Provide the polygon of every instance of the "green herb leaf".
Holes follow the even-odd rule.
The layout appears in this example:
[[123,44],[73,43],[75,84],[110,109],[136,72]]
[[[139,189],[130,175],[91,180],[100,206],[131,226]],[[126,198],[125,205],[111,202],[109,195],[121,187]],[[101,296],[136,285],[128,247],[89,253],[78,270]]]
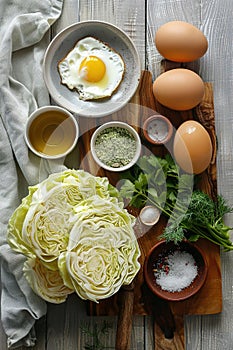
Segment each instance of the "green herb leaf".
[[135,187],[134,183],[133,183],[129,180],[127,179],[123,181],[123,184],[120,189],[120,193],[123,198],[130,199],[133,197],[135,191]]
[[200,237],[208,239],[212,242],[223,247],[225,251],[233,250],[233,245],[230,239],[229,231],[232,229],[224,224],[223,218],[226,213],[232,212],[233,208],[227,205],[222,196],[218,196],[216,203],[205,193],[199,190],[194,190],[194,186],[197,178],[192,175],[183,173],[175,163],[171,155],[169,154],[163,158],[152,155],[148,156],[144,156],[140,158],[137,165],[132,168],[122,176],[129,180],[121,187],[120,194],[124,197],[130,200],[130,204],[141,209],[148,202],[156,206],[169,218],[168,225],[164,231],[162,237],[169,241],[179,242],[185,237],[191,241],[195,241]]
[[145,191],[143,190],[147,189],[148,185],[148,176],[146,174],[142,173],[138,176],[138,177],[137,181],[136,179],[134,185],[136,190],[138,190],[140,192]]

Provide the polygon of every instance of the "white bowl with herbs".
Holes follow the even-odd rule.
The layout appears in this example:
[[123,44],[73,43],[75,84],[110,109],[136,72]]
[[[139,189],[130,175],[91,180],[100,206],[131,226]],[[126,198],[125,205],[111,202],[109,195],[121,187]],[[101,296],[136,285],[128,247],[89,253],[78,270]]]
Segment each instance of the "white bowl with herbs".
[[133,166],[137,161],[140,155],[141,151],[141,141],[139,136],[136,130],[131,126],[123,122],[117,121],[112,121],[104,124],[98,127],[94,132],[91,138],[91,149],[92,155],[95,161],[98,165],[106,170],[111,171],[118,172],[126,170]]

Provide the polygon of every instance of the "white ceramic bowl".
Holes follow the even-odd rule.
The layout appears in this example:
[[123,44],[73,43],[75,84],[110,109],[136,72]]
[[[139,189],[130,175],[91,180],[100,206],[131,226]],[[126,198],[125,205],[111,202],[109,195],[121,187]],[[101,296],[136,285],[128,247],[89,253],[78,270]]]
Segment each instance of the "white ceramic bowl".
[[[138,53],[134,44],[124,31],[109,23],[91,20],[93,21],[86,21],[73,24],[63,30],[52,40],[45,53],[43,65],[43,71],[45,82],[52,97],[56,103],[81,116],[92,117],[101,117],[115,112],[120,109],[130,101],[138,86],[141,73],[140,61]],[[76,42],[87,36],[92,36],[106,43],[122,56],[125,64],[125,71],[123,79],[117,89],[110,98],[98,100],[86,101],[80,100],[77,92],[69,90],[67,87],[61,84],[60,77],[57,67],[58,63],[74,46]]]
[[26,143],[30,150],[40,157],[48,159],[56,159],[64,157],[73,150],[78,140],[79,134],[79,129],[78,124],[74,116],[67,110],[58,106],[45,106],[35,110],[29,117],[27,121],[24,136]]
[[[136,130],[131,126],[123,122],[115,121],[111,121],[113,122],[108,122],[102,125],[95,130],[91,138],[91,152],[93,157],[95,161],[98,165],[106,170],[116,172],[124,171],[128,169],[134,165],[137,161],[140,155],[141,151],[141,141],[139,136]],[[129,162],[125,165],[117,166],[111,166],[107,165],[101,160],[99,158],[96,151],[96,141],[99,135],[105,131],[110,128],[121,128],[125,129],[132,135],[135,140],[136,144],[136,149],[133,156]],[[110,154],[109,150],[107,147],[103,150],[106,154]],[[120,143],[119,146],[118,150],[121,148]]]

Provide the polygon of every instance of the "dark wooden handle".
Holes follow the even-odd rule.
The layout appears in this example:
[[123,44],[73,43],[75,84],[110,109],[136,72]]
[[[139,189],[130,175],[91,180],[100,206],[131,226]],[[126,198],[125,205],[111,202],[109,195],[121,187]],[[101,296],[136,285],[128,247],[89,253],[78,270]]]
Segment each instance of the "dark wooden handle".
[[115,349],[118,350],[129,350],[130,344],[131,335],[133,319],[134,292],[134,286],[132,282],[129,286],[123,286],[120,291],[118,297],[119,309],[117,327],[116,338]]
[[172,310],[170,305],[167,301],[157,297],[150,290],[146,284],[143,284],[142,289],[142,294],[146,310],[152,315],[154,324],[154,338],[155,350],[185,350],[184,337],[184,326],[183,315],[175,315]]
[[167,329],[162,330],[160,326],[157,322],[154,322],[154,332],[155,346],[155,350],[184,350],[185,348],[184,335],[184,323],[183,316],[181,315],[179,315],[174,316],[174,329],[172,333],[168,333],[166,334]]

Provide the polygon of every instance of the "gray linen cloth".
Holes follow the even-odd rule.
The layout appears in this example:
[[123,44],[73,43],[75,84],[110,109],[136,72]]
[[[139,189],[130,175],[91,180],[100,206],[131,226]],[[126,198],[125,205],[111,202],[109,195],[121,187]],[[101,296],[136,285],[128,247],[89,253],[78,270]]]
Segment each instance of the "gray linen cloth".
[[8,220],[15,209],[20,203],[22,198],[27,194],[27,187],[39,182],[48,176],[51,172],[60,171],[63,165],[48,161],[43,161],[28,151],[23,136],[26,120],[32,111],[41,106],[50,104],[48,92],[44,83],[42,71],[43,56],[49,43],[49,28],[59,16],[62,10],[62,0],[0,0],[0,130],[0,246],[2,291],[1,298],[1,316],[3,327],[7,336],[8,347],[13,348],[24,345],[32,347],[35,343],[34,324],[36,320],[46,314],[46,303],[33,293],[23,275],[22,268],[24,260],[23,256],[12,251],[6,241],[6,236]]

